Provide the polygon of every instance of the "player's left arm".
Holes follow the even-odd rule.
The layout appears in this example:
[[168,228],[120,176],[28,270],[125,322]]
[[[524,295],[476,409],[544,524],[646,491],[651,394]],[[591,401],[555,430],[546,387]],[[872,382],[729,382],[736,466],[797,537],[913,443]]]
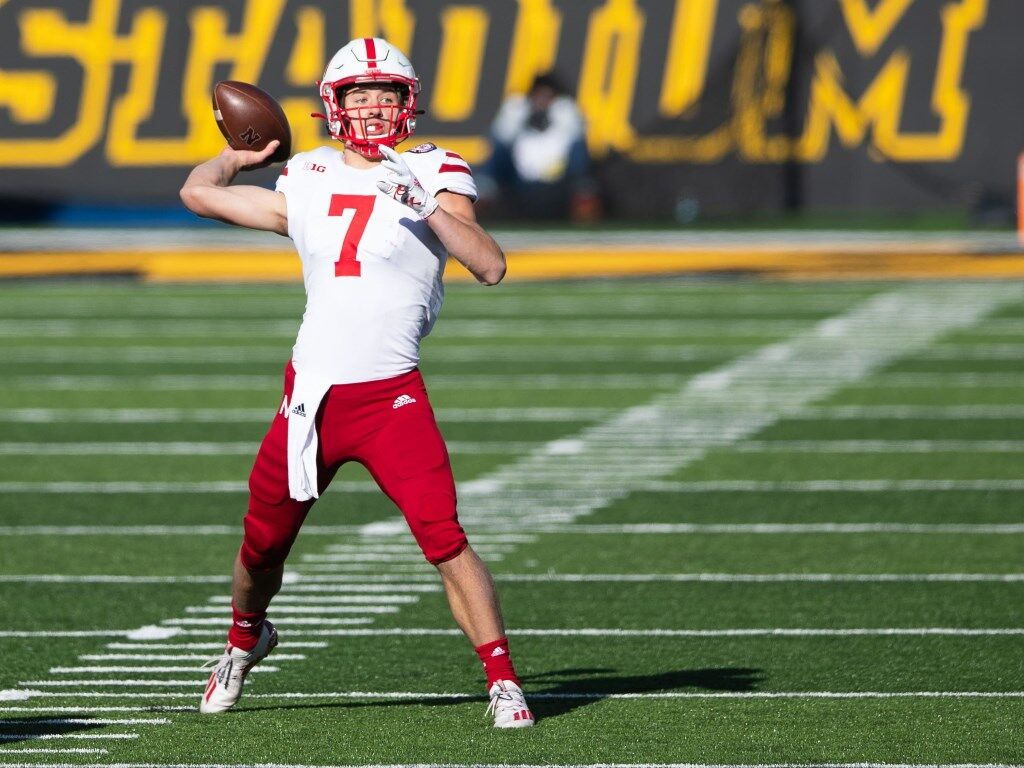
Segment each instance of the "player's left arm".
[[469,270],[478,281],[486,285],[494,285],[501,281],[506,271],[505,256],[498,244],[477,222],[472,200],[465,195],[444,191],[435,195],[439,206],[425,220],[445,247],[449,254]]
[[443,189],[434,194],[426,191],[405,160],[396,150],[386,146],[380,146],[385,177],[376,184],[380,191],[407,206],[427,223],[451,256],[465,266],[478,281],[486,285],[496,285],[505,275],[505,256],[496,242],[476,221],[472,199],[466,195]]

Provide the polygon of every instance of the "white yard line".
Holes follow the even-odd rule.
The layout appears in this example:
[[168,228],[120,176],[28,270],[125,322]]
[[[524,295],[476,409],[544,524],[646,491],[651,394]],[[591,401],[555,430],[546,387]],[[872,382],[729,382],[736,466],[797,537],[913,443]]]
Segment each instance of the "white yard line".
[[[591,524],[572,523],[562,524],[539,524],[529,527],[529,531],[541,534],[745,534],[792,534],[811,533],[844,534],[881,533],[937,534],[963,533],[968,534],[1024,534],[1024,523],[990,524],[953,523],[948,524],[867,522],[861,523],[817,522],[813,523],[746,523],[727,524],[671,523]],[[239,526],[118,526],[114,525],[52,526],[38,525],[34,526],[0,526],[0,536],[201,536],[240,535]],[[352,535],[361,531],[359,526],[342,526],[312,530],[315,526],[302,528],[303,535]],[[477,545],[483,535],[472,535],[476,552],[495,554],[505,551]],[[421,585],[415,591],[438,591],[440,587],[426,588]],[[219,602],[228,602],[231,598],[224,596],[210,599]],[[288,598],[285,593],[275,598],[275,605]],[[351,552],[372,550],[372,546],[364,548],[352,547]],[[291,590],[309,589],[295,584]],[[327,551],[336,552],[336,547],[328,546]],[[364,591],[371,591],[372,585],[365,585]]]
[[[1014,284],[978,284],[924,284],[874,296],[848,313],[823,321],[783,342],[764,347],[712,371],[694,377],[678,391],[655,396],[649,403],[630,408],[571,437],[550,442],[480,480],[460,487],[460,517],[469,525],[490,521],[512,529],[542,522],[570,522],[676,473],[726,443],[742,441],[771,424],[848,385],[863,380],[894,359],[916,353],[947,332],[972,325],[1002,305],[1022,299],[1024,287]],[[566,489],[574,495],[568,504]],[[614,461],[608,449],[615,446]]]
[[[142,642],[131,643],[115,642],[108,643],[105,647],[112,650],[189,650],[222,651],[224,647],[224,642],[214,642],[200,643],[184,641],[176,643]],[[329,643],[318,641],[288,641],[289,649],[299,648],[322,649],[327,647]],[[281,658],[280,654],[275,654],[275,660]]]
[[719,583],[952,583],[1024,583],[1024,573],[759,573],[705,573],[623,574],[569,574],[565,573],[523,574],[494,574],[495,581],[512,582],[562,582],[585,583],[627,582],[696,582]]
[[[775,335],[782,336],[798,332],[806,326],[807,322],[786,318],[763,318],[751,319],[724,317],[713,319],[685,317],[668,319],[660,318],[618,318],[583,320],[572,317],[552,317],[544,318],[518,317],[494,319],[449,317],[433,333],[433,340],[511,338],[562,336],[587,339],[650,338],[667,338],[720,336],[762,338]],[[241,319],[137,318],[129,320],[76,318],[72,319],[0,319],[0,338],[45,338],[108,337],[134,339],[209,337],[213,335],[282,340],[282,350],[286,349],[285,340],[293,339],[298,328],[298,319]],[[1017,326],[991,329],[1013,331]]]
[[[730,637],[749,638],[785,638],[892,637],[1024,637],[1024,627],[990,628],[922,627],[836,628],[778,628],[664,629],[589,628],[509,628],[509,636],[632,638],[726,638]],[[403,627],[401,628],[353,629],[331,630],[331,636],[344,637],[462,637],[459,628],[437,628]]]
[[[85,583],[98,584],[102,583],[121,584],[208,584],[231,583],[231,576],[221,574],[206,576],[189,575],[173,576],[139,576],[94,574],[90,575],[60,574],[34,574],[22,575],[0,574],[0,583]],[[110,634],[99,631],[97,634]]]
[[32,734],[15,734],[0,734],[0,741],[43,741],[68,739],[73,740],[126,740],[139,738],[139,734],[135,733],[82,734],[77,733],[58,734],[54,733]]
[[[45,423],[270,423],[274,414],[270,409],[248,409],[126,408],[24,408],[0,410],[0,422]],[[434,411],[441,422],[467,422],[471,423],[514,422],[592,421],[607,417],[614,409],[589,407],[577,408],[543,407],[526,407],[520,408],[501,407],[497,408],[441,408]]]
[[977,405],[879,405],[807,407],[795,412],[787,413],[785,418],[789,420],[851,420],[874,419],[913,420],[1010,419],[1024,418],[1024,405]]
[[608,534],[620,535],[645,534],[665,535],[670,534],[735,534],[746,535],[807,534],[861,534],[882,533],[931,534],[1007,535],[1024,533],[1024,524],[994,524],[870,523],[845,523],[824,522],[820,523],[763,523],[741,524],[661,523],[603,524],[582,524],[578,523],[538,526],[533,530],[548,534],[589,535]]
[[856,386],[873,387],[922,387],[926,388],[953,387],[983,388],[988,387],[1019,387],[1022,377],[1020,373],[986,372],[972,372],[968,373],[951,371],[950,372],[892,373],[877,374],[868,381],[860,382]]
[[[4,749],[0,750],[0,755],[110,755],[110,750],[87,750],[83,749],[59,750],[41,749],[18,749],[12,750]],[[7,763],[8,768],[36,768],[42,764],[54,768],[63,765],[81,768],[82,763]]]
[[747,453],[862,453],[873,454],[896,453],[921,453],[925,454],[949,452],[984,453],[1024,453],[1024,441],[1020,440],[795,440],[791,441],[746,441],[730,446],[726,450]]
[[[283,626],[310,624],[329,626],[348,625],[359,625],[373,623],[373,617],[356,617],[336,618],[297,616],[289,615],[288,609],[273,612],[274,623]],[[218,617],[202,618],[179,618],[167,619],[161,622],[165,625],[174,627],[195,626],[218,626],[225,627],[229,623],[224,614]],[[373,614],[397,612],[397,607],[385,606],[380,608],[370,609],[360,608],[360,612]],[[391,609],[386,611],[382,608]]]
[[[100,455],[138,456],[255,456],[260,444],[252,441],[232,442],[191,442],[170,441],[166,442],[61,442],[49,443],[27,442],[0,442],[0,455],[29,456]],[[449,452],[457,454],[465,453],[472,454],[488,453],[507,454],[521,453],[536,446],[536,442],[470,441],[452,441],[447,444]]]
[[[371,613],[376,614],[397,613],[399,609],[395,604],[382,605],[376,604],[343,605],[329,605],[325,604],[309,605],[297,604],[293,601],[282,601],[281,603],[275,602],[275,621],[278,617],[283,621],[289,620],[291,615],[310,614],[321,617],[331,614],[362,614]],[[190,606],[186,608],[186,613],[191,615],[207,613],[219,616],[222,624],[230,610],[224,606],[208,605],[201,606]]]
[[[34,719],[30,721],[32,726],[47,725],[166,725],[171,723],[171,719],[163,718],[136,718],[120,719],[98,718],[55,718],[51,719]],[[0,726],[24,726],[28,722],[22,719],[0,719]]]
[[[203,682],[209,675],[209,670],[202,675],[186,680],[130,679],[126,678],[108,679],[74,679],[66,680],[54,679],[19,681],[17,685],[25,687],[91,686],[96,687],[177,687],[186,686],[201,694]],[[254,672],[262,666],[252,669]],[[189,695],[198,695],[191,692]]]
[[[29,391],[121,391],[128,387],[135,391],[275,391],[280,389],[280,377],[263,375],[233,375],[211,374],[120,376],[67,374],[50,376],[43,375],[12,377],[6,386]],[[461,390],[492,390],[496,388],[530,390],[599,389],[629,389],[674,388],[687,376],[678,374],[478,374],[452,375],[438,374],[430,377],[429,382],[432,389],[457,388]]]
[[[685,453],[674,458],[665,457],[635,468],[624,464],[616,469],[581,469],[575,474],[562,475],[556,467],[568,462],[563,460],[548,468],[541,467],[527,479],[521,479],[519,493],[510,493],[484,507],[487,497],[497,497],[497,491],[513,481],[508,470],[499,478],[484,478],[462,482],[459,487],[461,518],[470,519],[473,526],[513,527],[520,531],[538,523],[566,522],[593,511],[598,502],[605,505],[629,492],[682,494],[720,492],[815,493],[821,490],[838,490],[842,492],[900,492],[906,490],[1024,490],[1024,480],[989,479],[959,480],[824,479],[820,480],[662,480],[655,477],[674,473]],[[249,494],[249,483],[240,481],[198,482],[15,482],[0,482],[0,494]],[[329,494],[380,494],[380,489],[372,482],[339,482],[332,485]],[[404,522],[396,518],[358,529],[368,535],[377,526],[387,531],[404,530]],[[708,440],[691,459],[695,461],[724,444]],[[607,461],[604,451],[588,445],[586,453],[594,460]],[[219,536],[227,529],[213,526],[208,536]],[[500,510],[516,512],[516,516],[496,518]],[[646,449],[645,445],[627,451],[627,455]],[[319,535],[334,536],[333,532],[321,529]],[[554,451],[560,451],[563,443],[554,445]],[[639,473],[646,475],[648,479],[635,477]],[[172,531],[174,526],[160,526]],[[309,526],[316,536],[316,526]]]
[[[432,363],[491,362],[498,361],[531,363],[544,362],[603,362],[611,360],[622,362],[638,361],[679,362],[721,361],[743,351],[742,347],[725,349],[711,344],[657,345],[635,343],[614,345],[582,345],[571,348],[535,345],[510,345],[501,347],[464,345],[432,348],[426,353]],[[179,346],[157,347],[138,346],[110,347],[67,347],[11,348],[3,351],[4,360],[14,363],[98,363],[200,364],[204,363],[237,364],[284,363],[288,354],[285,344],[267,347],[195,347]],[[974,359],[1018,359],[1014,357],[998,356]]]
[[[324,605],[347,604],[360,605],[413,604],[419,602],[419,596],[414,594],[395,595],[383,594],[329,595],[298,595],[283,593],[277,595],[274,599],[274,606],[287,606],[305,604]],[[230,605],[232,598],[228,595],[209,597],[209,603],[219,604],[215,606],[204,606],[207,612],[219,611],[223,613],[226,605]],[[185,610],[189,612],[198,612],[198,606],[195,611],[191,607]]]
[[63,713],[76,714],[99,713],[161,713],[167,711],[194,711],[195,707],[189,706],[161,705],[147,706],[50,706],[40,705],[38,706],[0,706],[0,712],[5,713],[21,712],[26,713]]
[[[81,661],[195,661],[206,662],[211,658],[210,654],[164,654],[142,653],[110,653],[106,654],[82,654],[77,657]],[[273,657],[274,662],[297,660],[303,660],[307,657],[302,654],[275,653]],[[214,646],[213,649],[223,650],[223,643],[218,646]]]
[[[209,674],[202,664],[189,666],[129,666],[109,665],[87,666],[63,666],[51,667],[48,671],[52,674],[97,674],[142,672],[155,674],[162,673],[194,672],[201,673],[205,676]],[[270,673],[279,671],[278,667],[260,664],[258,670],[254,668],[252,672]]]
[[701,481],[653,481],[639,485],[635,490],[653,493],[757,492],[785,493],[846,492],[933,492],[956,491],[1024,491],[1024,480],[987,479],[969,480],[894,480],[884,479],[842,480],[824,479],[800,481],[761,481],[739,480]]
[[[980,440],[798,440],[723,442],[722,449],[747,453],[803,452],[808,453],[928,453],[949,452],[1024,453],[1024,440]],[[256,442],[169,442],[60,442],[56,443],[0,442],[0,455],[29,456],[61,455],[184,456],[254,456],[259,446]],[[521,454],[537,448],[543,441],[496,441],[452,441],[447,444],[449,452],[455,454]],[[615,447],[607,446],[608,454],[615,454]],[[634,441],[634,445],[643,446],[642,441]],[[709,440],[710,447],[714,447],[713,441]]]
[[[709,699],[714,698],[737,699],[883,699],[918,698],[964,699],[975,698],[1009,699],[1024,698],[1024,690],[1003,691],[736,691],[722,692],[676,691],[641,693],[590,692],[586,693],[530,693],[530,699],[570,700],[589,699]],[[247,699],[291,700],[296,699],[366,699],[399,700],[408,699],[485,701],[487,696],[479,693],[392,691],[333,691],[317,692],[245,693]],[[163,698],[193,698],[194,692],[112,692],[90,691],[82,692],[30,691],[31,697],[128,698],[156,699]],[[79,681],[83,684],[126,685],[157,685],[152,681]],[[194,681],[164,681],[160,684],[171,686],[181,685],[195,687]],[[51,681],[23,681],[23,685],[51,685]]]

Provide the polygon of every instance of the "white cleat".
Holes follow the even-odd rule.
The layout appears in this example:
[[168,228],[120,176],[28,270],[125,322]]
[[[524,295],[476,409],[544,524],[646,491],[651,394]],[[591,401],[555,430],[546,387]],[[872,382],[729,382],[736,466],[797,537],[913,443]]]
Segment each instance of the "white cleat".
[[523,691],[518,685],[509,681],[498,680],[491,687],[489,691],[490,702],[486,714],[494,714],[494,728],[522,728],[534,725],[535,719],[527,704]]
[[278,640],[277,631],[269,621],[265,621],[258,644],[249,652],[227,645],[222,656],[209,662],[216,664],[210,677],[199,707],[201,714],[226,712],[240,699],[247,674],[276,647]]

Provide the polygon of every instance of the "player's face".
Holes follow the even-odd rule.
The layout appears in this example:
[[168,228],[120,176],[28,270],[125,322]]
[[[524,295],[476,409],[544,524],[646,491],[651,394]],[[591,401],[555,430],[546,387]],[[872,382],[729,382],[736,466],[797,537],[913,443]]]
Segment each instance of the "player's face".
[[389,136],[398,118],[402,100],[398,90],[387,86],[380,87],[369,86],[350,89],[344,95],[342,105],[353,126],[356,138],[372,140]]

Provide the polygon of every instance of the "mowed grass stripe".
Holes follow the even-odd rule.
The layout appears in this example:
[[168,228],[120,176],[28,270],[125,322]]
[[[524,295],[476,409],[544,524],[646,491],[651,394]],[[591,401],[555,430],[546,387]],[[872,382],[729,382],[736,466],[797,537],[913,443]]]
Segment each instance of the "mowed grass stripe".
[[[932,453],[1019,453],[1024,451],[1024,440],[807,440],[797,441],[778,440],[774,441],[746,441],[729,445],[728,452],[747,453],[879,454]],[[0,442],[0,455],[214,455],[254,455],[260,444],[254,441],[241,442],[173,441],[128,442],[101,441],[97,442]],[[504,454],[525,452],[538,446],[542,441],[469,441],[448,440],[447,445],[449,453],[495,453]],[[614,447],[608,446],[609,454],[615,451]]]
[[[623,534],[677,535],[704,534],[745,534],[766,535],[789,534],[853,534],[876,533],[1008,535],[1024,534],[1024,524],[920,523],[914,524],[881,522],[869,523],[834,523],[763,523],[741,524],[658,523],[537,525],[525,530],[543,534],[557,533],[578,535]],[[239,526],[221,525],[124,525],[95,524],[72,526],[38,525],[0,526],[0,536],[238,536]],[[327,526],[305,525],[302,530],[304,536],[326,536],[335,537],[360,534],[365,526]],[[477,545],[476,551],[486,551],[486,547]]]

